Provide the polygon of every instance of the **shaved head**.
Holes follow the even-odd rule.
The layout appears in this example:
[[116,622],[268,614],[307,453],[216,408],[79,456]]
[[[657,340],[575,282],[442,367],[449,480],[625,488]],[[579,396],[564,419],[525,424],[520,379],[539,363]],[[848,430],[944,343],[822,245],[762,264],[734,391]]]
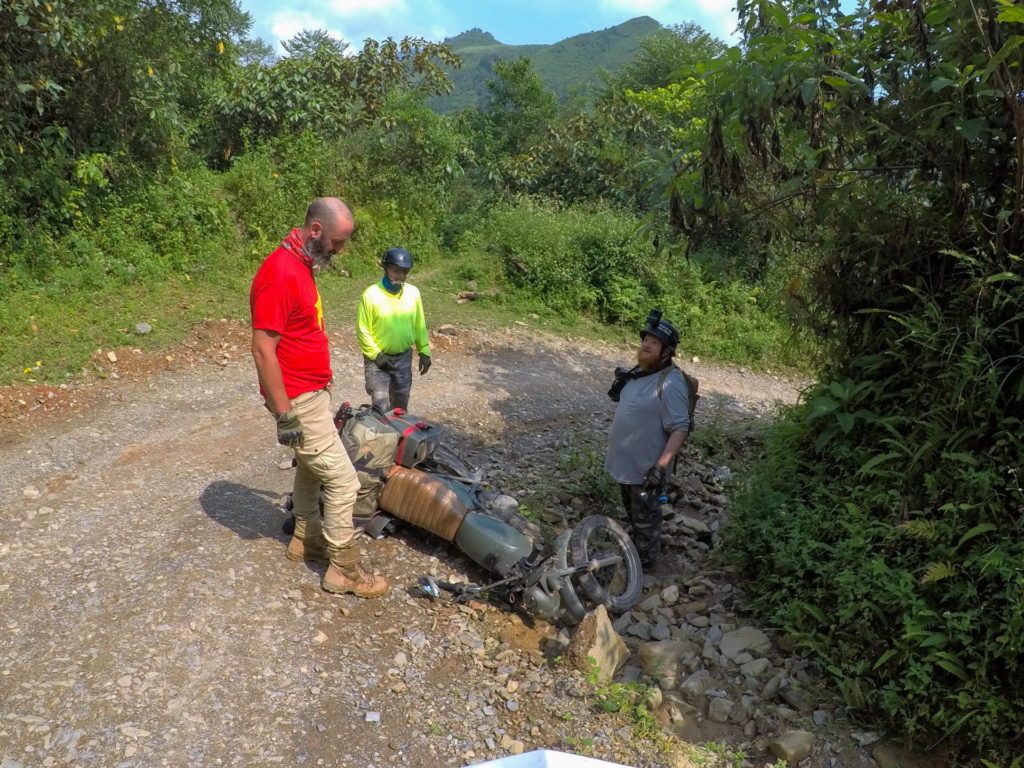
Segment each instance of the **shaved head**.
[[354,226],[354,218],[346,204],[338,198],[324,197],[313,201],[308,208],[302,231],[303,247],[313,263],[314,275],[330,266],[332,257],[343,249],[345,243],[351,236]]
[[303,227],[308,230],[314,222],[318,222],[325,227],[331,228],[343,222],[349,224],[354,224],[353,216],[347,205],[338,198],[330,197],[325,197],[314,200],[308,207]]

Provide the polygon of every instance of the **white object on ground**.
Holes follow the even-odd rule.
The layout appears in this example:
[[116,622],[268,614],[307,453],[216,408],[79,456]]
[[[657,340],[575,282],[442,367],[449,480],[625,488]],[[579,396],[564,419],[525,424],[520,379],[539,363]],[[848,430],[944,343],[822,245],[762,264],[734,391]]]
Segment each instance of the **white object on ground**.
[[474,768],[631,768],[622,764],[603,761],[588,757],[542,749],[476,764]]

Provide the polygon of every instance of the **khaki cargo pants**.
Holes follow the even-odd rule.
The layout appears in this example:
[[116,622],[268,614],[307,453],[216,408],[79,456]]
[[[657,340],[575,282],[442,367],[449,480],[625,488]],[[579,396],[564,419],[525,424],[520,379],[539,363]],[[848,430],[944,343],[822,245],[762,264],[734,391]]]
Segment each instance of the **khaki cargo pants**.
[[319,494],[322,486],[324,493],[324,509],[323,534],[329,546],[344,549],[354,546],[353,509],[360,484],[350,459],[341,442],[333,421],[330,390],[325,389],[304,393],[291,400],[291,407],[298,415],[303,427],[304,438],[302,445],[294,448],[297,465],[293,489],[293,513],[296,519],[310,519],[319,514]]

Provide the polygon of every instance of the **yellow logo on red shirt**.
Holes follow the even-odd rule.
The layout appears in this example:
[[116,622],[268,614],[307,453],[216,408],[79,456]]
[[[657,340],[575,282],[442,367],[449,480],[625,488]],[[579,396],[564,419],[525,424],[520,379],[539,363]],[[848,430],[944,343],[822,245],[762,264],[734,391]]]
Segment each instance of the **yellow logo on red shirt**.
[[324,330],[323,316],[322,309],[322,305],[320,295],[317,287],[314,286],[314,290],[316,291],[316,300],[315,304],[317,312],[317,318],[320,329]]

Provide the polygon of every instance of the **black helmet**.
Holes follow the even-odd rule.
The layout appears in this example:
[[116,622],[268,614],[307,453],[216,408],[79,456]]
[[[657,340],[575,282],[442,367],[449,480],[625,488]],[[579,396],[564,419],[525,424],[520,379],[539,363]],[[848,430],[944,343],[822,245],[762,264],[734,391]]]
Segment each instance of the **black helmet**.
[[413,266],[413,260],[409,252],[402,248],[398,247],[394,247],[387,250],[382,258],[382,266],[386,266],[390,264],[405,269],[411,269]]
[[645,326],[640,331],[641,340],[645,338],[647,334],[651,334],[661,341],[664,346],[668,347],[673,354],[676,350],[680,339],[678,332],[672,324],[666,320],[662,319],[662,310],[651,310],[648,315]]

